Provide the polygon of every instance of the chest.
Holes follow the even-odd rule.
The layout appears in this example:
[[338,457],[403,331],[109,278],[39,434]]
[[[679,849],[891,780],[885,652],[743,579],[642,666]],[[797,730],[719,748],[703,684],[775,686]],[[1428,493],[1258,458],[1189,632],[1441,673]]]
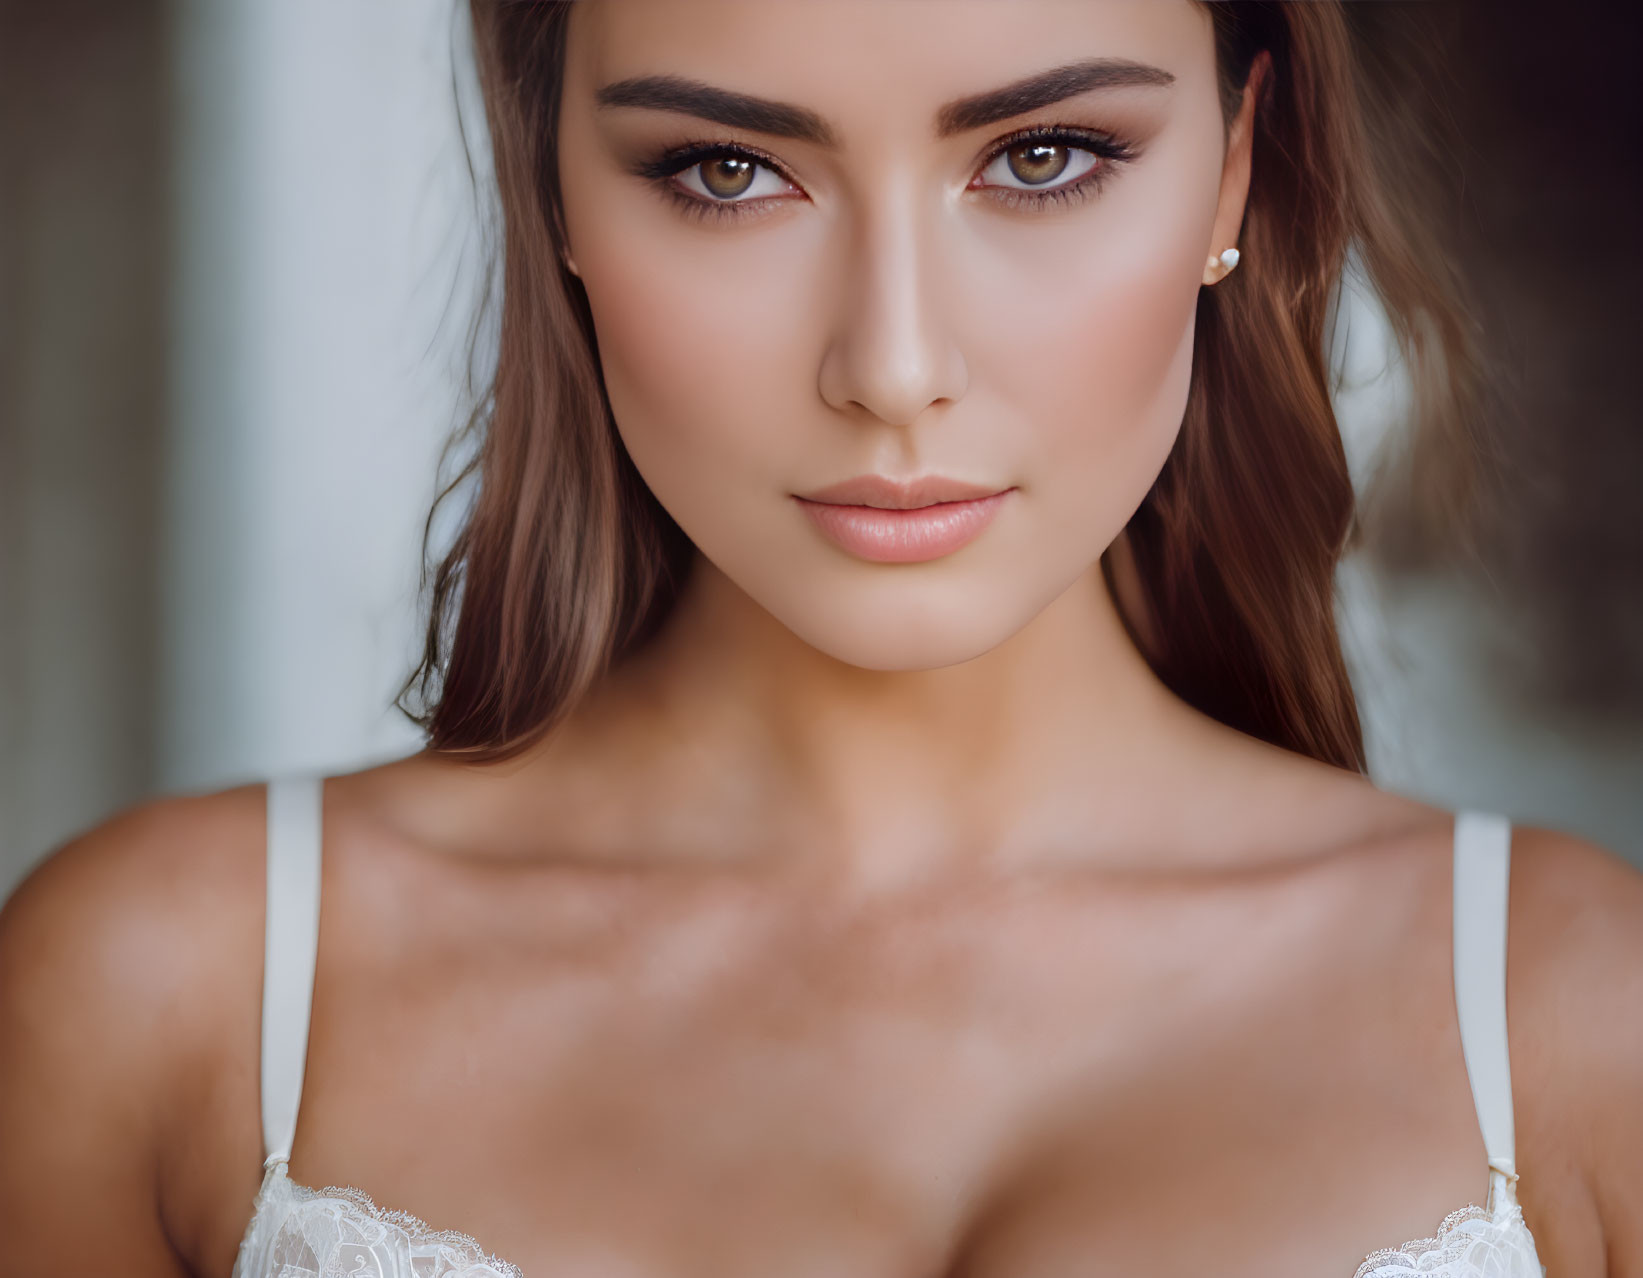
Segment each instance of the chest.
[[293,1173],[301,1181],[367,1186],[378,1200],[470,1234],[529,1274],[826,1274],[1045,1278],[1062,1273],[1303,1273],[1348,1278],[1367,1251],[1432,1232],[1446,1210],[1481,1198],[1482,1158],[1462,1064],[1447,1038],[1447,950],[1400,945],[1393,969],[1350,943],[1330,945],[1317,908],[1269,895],[1264,909],[1203,911],[1181,896],[1093,900],[1062,890],[1052,896],[967,896],[889,912],[785,913],[722,895],[656,906],[594,894],[531,911],[534,930],[496,924],[487,944],[427,929],[421,945],[364,948],[322,969]]

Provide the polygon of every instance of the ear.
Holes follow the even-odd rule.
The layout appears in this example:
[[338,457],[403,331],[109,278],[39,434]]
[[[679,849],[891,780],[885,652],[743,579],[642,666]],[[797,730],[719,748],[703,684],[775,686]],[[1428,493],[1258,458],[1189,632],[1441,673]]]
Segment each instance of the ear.
[[[1253,61],[1238,112],[1229,124],[1217,210],[1202,282],[1206,285],[1218,284],[1238,263],[1237,245],[1249,191],[1256,110],[1272,67],[1270,54],[1263,50]],[[1226,259],[1221,255],[1232,250]]]

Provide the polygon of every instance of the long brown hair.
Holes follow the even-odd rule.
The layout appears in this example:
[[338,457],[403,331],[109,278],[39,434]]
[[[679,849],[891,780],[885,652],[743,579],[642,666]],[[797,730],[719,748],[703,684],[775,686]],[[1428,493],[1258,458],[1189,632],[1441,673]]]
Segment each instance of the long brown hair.
[[[1179,440],[1126,531],[1146,615],[1125,620],[1164,684],[1203,713],[1269,742],[1355,771],[1365,766],[1361,729],[1334,620],[1334,570],[1351,537],[1363,530],[1331,401],[1323,333],[1351,247],[1357,249],[1410,363],[1420,422],[1402,479],[1401,519],[1420,520],[1463,478],[1471,441],[1467,397],[1475,360],[1455,282],[1419,202],[1400,196],[1385,160],[1385,105],[1365,90],[1341,5],[1231,2],[1211,3],[1224,119],[1231,122],[1258,54],[1272,59],[1259,104],[1239,270],[1199,296],[1191,390]],[[677,597],[693,548],[638,476],[618,436],[603,388],[586,294],[563,263],[555,143],[569,1],[470,0],[501,217],[499,342],[493,380],[461,436],[470,458],[443,495],[476,485],[471,509],[431,576],[431,612],[423,657],[400,699],[436,749],[498,759],[525,747],[556,723],[609,666],[648,638]]]

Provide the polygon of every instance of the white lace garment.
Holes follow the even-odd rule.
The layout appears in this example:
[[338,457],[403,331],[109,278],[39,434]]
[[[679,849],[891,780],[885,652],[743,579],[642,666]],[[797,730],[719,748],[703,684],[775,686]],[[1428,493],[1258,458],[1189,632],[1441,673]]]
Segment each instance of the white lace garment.
[[283,1160],[269,1167],[256,1201],[255,1212],[235,1265],[235,1278],[523,1278],[512,1264],[484,1252],[472,1237],[451,1231],[436,1231],[410,1213],[379,1209],[362,1190],[334,1187],[316,1191],[289,1180]]
[[[435,1230],[409,1213],[378,1208],[365,1192],[352,1188],[312,1189],[290,1180],[287,1170],[302,1082],[317,942],[321,782],[304,778],[269,784],[268,908],[263,1006],[262,1103],[267,1166],[234,1267],[233,1278],[524,1278],[517,1267],[486,1252],[466,1234]],[[1434,1236],[1374,1252],[1363,1261],[1352,1278],[1547,1278],[1515,1196],[1514,1135],[1505,1016],[1505,940],[1510,828],[1504,818],[1465,812],[1456,817],[1454,860],[1454,957],[1456,1001],[1464,1055],[1490,1165],[1489,1206],[1469,1205],[1447,1215]]]
[[[409,1213],[378,1208],[364,1192],[351,1188],[313,1189],[291,1182],[281,1161],[267,1172],[233,1273],[238,1278],[524,1278],[517,1266],[486,1252],[467,1234],[435,1230]],[[1494,1212],[1474,1204],[1446,1216],[1436,1235],[1372,1253],[1357,1270],[1353,1278],[1546,1278],[1516,1200],[1502,1201]]]

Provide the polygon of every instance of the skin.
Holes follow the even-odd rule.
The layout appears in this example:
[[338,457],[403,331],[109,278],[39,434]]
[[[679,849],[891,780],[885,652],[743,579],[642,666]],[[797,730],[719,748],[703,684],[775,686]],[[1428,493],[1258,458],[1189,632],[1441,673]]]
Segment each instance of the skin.
[[[1127,638],[1097,568],[1168,453],[1186,397],[1196,291],[1225,277],[1210,259],[1236,241],[1249,181],[1252,96],[1223,132],[1208,18],[1193,4],[975,0],[893,4],[875,0],[588,0],[573,19],[561,142],[569,261],[588,289],[616,419],[638,467],[702,552],[677,613],[644,652],[609,675],[561,728],[516,761],[480,768],[425,754],[328,782],[319,972],[293,1179],[364,1187],[381,1203],[473,1235],[531,1275],[852,1275],[863,1278],[1350,1274],[1368,1251],[1433,1233],[1444,1214],[1487,1193],[1487,1169],[1455,1026],[1450,969],[1450,815],[1210,722],[1163,689]],[[227,1274],[260,1176],[257,1075],[264,862],[260,788],[148,804],[50,857],[0,914],[0,1238],[19,1273]],[[1508,988],[1521,1198],[1542,1259],[1558,1278],[1643,1275],[1643,878],[1601,848],[1522,827],[1514,833]],[[994,526],[960,553],[923,565],[866,564],[817,537],[790,494],[864,472],[947,475],[1015,488]],[[970,186],[998,137],[1033,122],[1131,132],[1140,155],[1081,203],[1026,210]],[[744,220],[694,220],[631,169],[635,159],[704,134],[779,158],[796,188]],[[1079,57],[1128,58],[1170,71],[1172,86],[1104,91],[946,139],[934,135],[940,106]],[[664,73],[804,106],[836,135],[831,148],[594,100],[601,85]]]

